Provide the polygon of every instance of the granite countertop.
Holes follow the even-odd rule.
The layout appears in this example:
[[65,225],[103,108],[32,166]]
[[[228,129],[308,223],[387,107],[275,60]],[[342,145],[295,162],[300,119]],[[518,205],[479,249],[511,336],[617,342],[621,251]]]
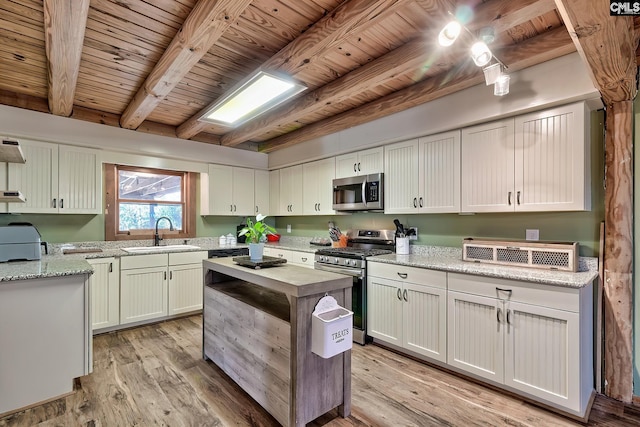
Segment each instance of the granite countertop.
[[36,279],[77,275],[84,274],[93,274],[93,269],[89,263],[83,259],[73,258],[75,259],[58,259],[44,258],[39,261],[25,261],[2,263],[0,265],[0,281],[8,281]]
[[517,280],[550,285],[577,288],[583,287],[589,284],[598,276],[597,264],[597,258],[580,257],[578,272],[555,271],[533,268],[524,268],[490,264],[486,264],[463,261],[461,249],[424,246],[412,246],[413,251],[420,251],[409,255],[399,255],[395,254],[375,256],[368,258],[368,262],[376,262],[437,270],[456,273],[470,274],[505,279]]
[[[582,287],[592,282],[598,275],[596,258],[580,257],[578,273],[477,263],[462,261],[462,248],[441,247],[421,245],[411,245],[411,255],[400,255],[394,254],[371,257],[369,261],[445,271],[532,282],[567,287]],[[152,245],[152,241],[138,240],[122,242],[83,242],[67,244],[50,244],[51,255],[43,255],[41,261],[32,261],[0,263],[0,281],[8,281],[92,273],[92,268],[86,260],[91,259],[144,255],[149,253],[127,253],[120,248]],[[178,252],[185,252],[248,247],[244,243],[233,246],[219,245],[217,237],[192,238],[187,241],[175,239],[164,241],[168,245],[189,244],[198,248],[181,248],[159,253]],[[310,238],[284,236],[280,242],[267,242],[268,247],[301,252],[313,253],[323,247],[310,244]],[[63,248],[80,248],[100,250],[100,252],[63,254]]]

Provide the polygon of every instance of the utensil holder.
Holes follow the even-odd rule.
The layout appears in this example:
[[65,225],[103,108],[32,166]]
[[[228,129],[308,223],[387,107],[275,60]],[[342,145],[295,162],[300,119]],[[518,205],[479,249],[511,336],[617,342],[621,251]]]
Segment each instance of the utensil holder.
[[396,254],[403,255],[405,255],[410,254],[410,250],[409,237],[396,237]]
[[332,247],[336,248],[340,248],[347,247],[347,236],[345,235],[341,235],[338,241],[333,241],[332,243]]

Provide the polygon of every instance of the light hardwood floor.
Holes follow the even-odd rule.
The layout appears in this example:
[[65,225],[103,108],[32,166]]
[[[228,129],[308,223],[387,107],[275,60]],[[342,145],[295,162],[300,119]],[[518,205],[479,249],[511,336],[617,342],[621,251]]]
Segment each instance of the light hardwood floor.
[[[203,360],[201,350],[202,316],[192,316],[166,322],[98,336],[94,340],[94,373],[78,379],[78,390],[69,396],[0,419],[0,426],[276,426],[277,422],[249,397],[212,363]],[[404,357],[374,345],[360,346],[354,345],[352,361],[352,415],[346,419],[339,418],[336,413],[330,413],[314,421],[311,426],[544,426],[577,426],[582,425],[514,397]],[[588,426],[640,426],[640,408],[625,406],[599,395],[592,411]]]

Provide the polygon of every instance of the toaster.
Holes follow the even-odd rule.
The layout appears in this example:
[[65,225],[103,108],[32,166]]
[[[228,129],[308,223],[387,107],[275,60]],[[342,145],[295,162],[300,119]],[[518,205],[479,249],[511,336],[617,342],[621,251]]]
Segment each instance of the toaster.
[[37,229],[32,225],[21,224],[17,225],[0,226],[0,262],[23,260],[41,260],[41,246],[45,246],[45,251],[47,250],[46,243],[41,242],[41,237]]

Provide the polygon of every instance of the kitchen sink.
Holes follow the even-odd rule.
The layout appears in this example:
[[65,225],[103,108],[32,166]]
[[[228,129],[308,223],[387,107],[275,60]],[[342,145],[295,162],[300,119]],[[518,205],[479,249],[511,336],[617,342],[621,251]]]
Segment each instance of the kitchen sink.
[[128,253],[148,253],[167,252],[184,250],[193,249],[202,249],[198,246],[185,244],[180,244],[176,245],[157,246],[139,247],[134,247],[122,248],[120,249]]

